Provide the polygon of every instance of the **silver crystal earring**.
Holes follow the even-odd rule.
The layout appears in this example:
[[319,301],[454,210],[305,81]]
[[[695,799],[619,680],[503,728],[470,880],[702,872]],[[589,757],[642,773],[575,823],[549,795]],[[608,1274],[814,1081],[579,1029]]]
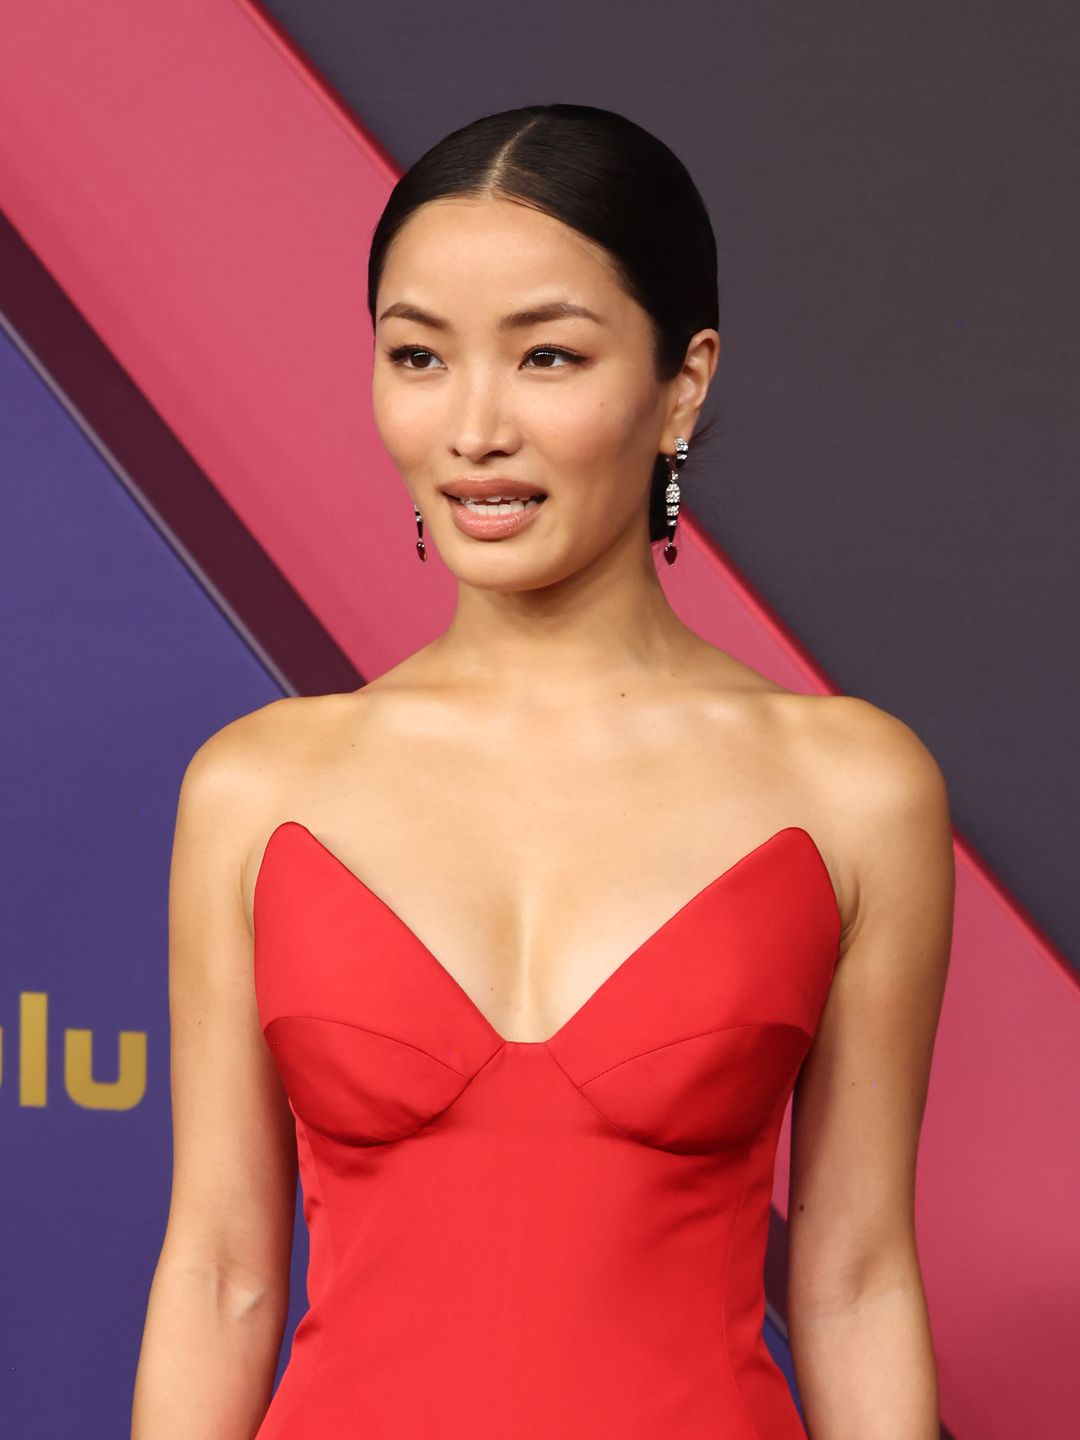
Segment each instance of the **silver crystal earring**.
[[680,500],[679,473],[688,455],[688,443],[682,436],[675,439],[675,457],[668,460],[670,474],[665,493],[668,535],[663,554],[668,565],[675,563],[678,551],[674,541],[679,515]]
[[417,526],[418,535],[418,539],[416,543],[416,548],[421,561],[426,561],[426,552],[423,537],[423,521],[421,513],[414,501],[414,513]]

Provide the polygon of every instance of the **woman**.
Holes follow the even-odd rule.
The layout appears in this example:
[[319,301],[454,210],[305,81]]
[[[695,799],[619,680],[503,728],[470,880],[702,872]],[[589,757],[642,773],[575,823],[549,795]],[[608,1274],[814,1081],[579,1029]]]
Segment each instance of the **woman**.
[[[285,698],[226,726],[196,752],[181,785],[170,887],[170,958],[175,1170],[167,1232],[152,1288],[135,1395],[134,1440],[252,1435],[262,1440],[495,1440],[798,1439],[808,1432],[762,1337],[764,1255],[779,1125],[794,1089],[787,1312],[803,1415],[814,1440],[937,1436],[937,1380],[912,1218],[916,1150],[950,945],[954,861],[945,783],[930,753],[904,723],[858,698],[794,694],[694,634],[668,605],[649,542],[674,559],[680,473],[719,357],[715,243],[704,203],[669,148],[624,117],[590,107],[553,104],[486,116],[435,145],[397,184],[373,237],[369,273],[375,422],[414,503],[420,559],[433,543],[459,582],[454,619],[433,642],[354,694]],[[311,1241],[307,1310],[271,1403],[283,1326],[298,1162]]]

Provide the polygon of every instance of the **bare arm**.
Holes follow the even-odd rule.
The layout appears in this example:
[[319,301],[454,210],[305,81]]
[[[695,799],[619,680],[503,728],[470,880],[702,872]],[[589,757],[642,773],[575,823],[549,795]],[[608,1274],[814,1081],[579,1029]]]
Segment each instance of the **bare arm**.
[[250,804],[257,737],[263,711],[220,730],[191,758],[180,789],[169,886],[169,986],[173,1160],[171,1198],[163,1244],[151,1285],[133,1396],[131,1440],[249,1440],[269,1403],[286,1314],[296,1178],[295,1137],[291,1113],[259,1026],[252,978],[252,940],[242,900],[241,879],[253,832]]
[[849,696],[834,746],[845,775],[836,777],[854,900],[835,977],[817,1035],[797,1082],[794,1101],[789,1229],[789,1337],[806,1425],[814,1440],[938,1440],[939,1402],[932,1338],[916,1246],[914,1210],[916,1158],[951,944],[955,877],[952,831],[945,785],[935,761],[911,730],[895,718]]

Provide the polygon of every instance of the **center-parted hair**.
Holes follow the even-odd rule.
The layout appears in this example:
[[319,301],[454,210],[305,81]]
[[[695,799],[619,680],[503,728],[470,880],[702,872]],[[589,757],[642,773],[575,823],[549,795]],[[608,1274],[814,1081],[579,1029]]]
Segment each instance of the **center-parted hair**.
[[[562,222],[603,248],[625,292],[642,307],[652,321],[654,370],[660,384],[672,380],[682,367],[690,337],[701,328],[720,328],[716,241],[706,206],[686,167],[664,142],[628,118],[606,109],[574,104],[524,106],[482,117],[452,132],[426,151],[398,180],[374,230],[368,263],[368,307],[374,327],[377,290],[391,243],[410,217],[426,203],[451,197],[500,198],[528,204]],[[658,455],[652,478],[649,515],[650,541],[666,538],[665,488],[669,471],[664,457]],[[707,424],[692,440],[695,448],[711,427]]]

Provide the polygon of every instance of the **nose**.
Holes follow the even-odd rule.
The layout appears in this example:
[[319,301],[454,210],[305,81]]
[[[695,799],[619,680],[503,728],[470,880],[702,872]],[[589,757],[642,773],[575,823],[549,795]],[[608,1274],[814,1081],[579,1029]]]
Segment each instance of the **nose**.
[[455,454],[475,464],[490,453],[509,454],[517,445],[517,432],[503,388],[492,372],[485,372],[463,377],[453,413],[451,446]]

